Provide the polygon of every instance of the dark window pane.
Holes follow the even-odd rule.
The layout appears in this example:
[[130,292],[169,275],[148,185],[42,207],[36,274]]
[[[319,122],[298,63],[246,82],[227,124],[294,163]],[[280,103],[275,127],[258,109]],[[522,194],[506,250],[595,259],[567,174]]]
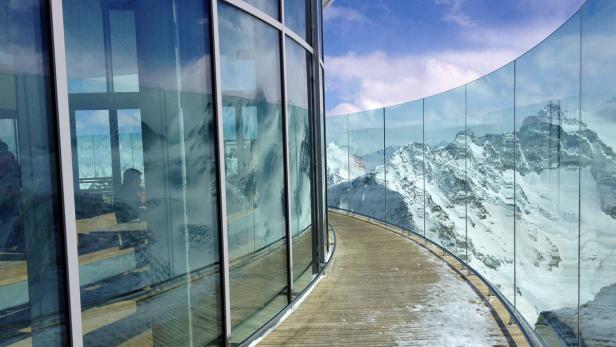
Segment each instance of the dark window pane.
[[284,177],[282,136],[279,34],[275,29],[229,5],[219,2],[220,49],[221,72],[225,130],[224,144],[226,172],[227,216],[229,245],[232,334],[232,342],[240,342],[256,329],[262,325],[287,304],[286,291],[286,260]]
[[64,0],[74,161],[76,203],[84,341],[86,345],[114,345],[125,343],[149,345],[188,344],[202,345],[220,342],[221,329],[219,258],[213,115],[210,74],[209,5],[200,0],[176,1],[135,1]]
[[43,346],[56,346],[67,345],[65,281],[62,215],[58,186],[56,128],[49,62],[50,44],[47,1],[1,1],[0,6],[0,344],[13,344]]

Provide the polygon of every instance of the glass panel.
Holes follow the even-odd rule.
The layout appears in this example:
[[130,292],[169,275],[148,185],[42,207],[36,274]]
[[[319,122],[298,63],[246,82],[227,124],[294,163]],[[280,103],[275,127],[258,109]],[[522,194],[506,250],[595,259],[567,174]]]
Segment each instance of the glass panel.
[[225,128],[236,130],[224,134],[225,163],[227,167],[238,167],[235,171],[226,171],[228,236],[231,267],[230,273],[232,342],[240,342],[256,329],[268,321],[287,304],[286,292],[287,286],[285,224],[284,165],[282,141],[282,115],[280,73],[279,33],[275,29],[229,5],[219,2],[220,49],[221,73]]
[[304,0],[285,0],[285,25],[305,40],[310,43],[308,39],[310,31],[310,1]]
[[425,149],[424,155],[425,165],[425,227],[427,237],[456,255],[465,257],[465,241],[466,209],[465,205],[466,189],[465,162],[465,87],[464,86],[424,99],[425,111],[424,115],[425,123],[424,133]]
[[[117,345],[122,343],[144,345],[201,345],[222,343],[218,233],[213,117],[210,74],[209,5],[200,0],[176,1],[121,0],[117,1],[98,0],[76,1],[64,1],[66,29],[68,59],[69,83],[73,83],[69,96],[72,119],[76,177],[75,189],[84,341],[86,345]],[[112,81],[113,88],[92,88],[92,77],[102,75],[103,85]],[[102,59],[88,60],[95,56]]]
[[587,345],[616,345],[616,251],[616,154],[616,78],[616,44],[616,1],[588,1],[582,12],[582,91],[581,156],[581,189],[580,290],[580,330],[581,340]]
[[308,79],[310,62],[310,55],[299,45],[290,39],[286,37],[286,52],[288,129],[289,163],[290,182],[292,198],[291,203],[291,227],[293,238],[293,269],[294,281],[293,288],[294,294],[300,293],[309,283],[313,277],[313,242],[311,220],[312,205],[311,172],[312,167],[311,152],[312,143],[310,127],[311,111]]
[[514,108],[514,64],[511,63],[486,76],[467,85],[467,157],[466,164],[468,188],[467,200],[468,263],[488,280],[513,303],[514,273],[514,219]]
[[[333,116],[325,118],[326,124],[326,136],[327,172],[327,186],[332,187],[342,182],[349,180],[348,159],[348,118],[345,114],[344,116]],[[329,200],[328,205],[335,207],[339,206],[335,196],[331,194],[327,196]],[[339,208],[348,208],[348,206]]]
[[69,344],[67,333],[65,273],[62,219],[59,185],[56,128],[50,68],[49,23],[47,19],[49,13],[48,2],[43,0],[22,2],[0,1],[0,345],[43,346],[64,346]]
[[66,54],[69,93],[84,93],[105,92],[107,88],[107,83],[105,43],[103,25],[103,11],[99,0],[63,0]]
[[144,168],[143,157],[143,151],[141,119],[141,113],[139,109],[117,109],[120,156],[120,164],[122,173],[123,172],[131,167],[143,172]]
[[349,182],[348,189],[342,199],[349,203],[351,211],[385,220],[385,213],[384,136],[383,109],[377,109],[348,115],[349,125],[349,165],[350,177],[355,179]]
[[243,0],[246,2],[262,11],[275,19],[279,19],[279,0]]
[[136,50],[135,19],[134,12],[127,10],[109,10],[109,31],[111,50],[111,61],[113,77],[113,88],[114,92],[132,92],[139,91],[137,57]]
[[386,169],[385,175],[386,189],[386,221],[390,223],[419,234],[424,235],[424,200],[423,155],[423,100],[415,101],[391,107],[385,109],[385,147]]
[[75,110],[75,125],[77,148],[77,159],[79,176],[79,188],[85,190],[103,188],[102,185],[107,185],[106,189],[111,189],[112,166],[111,151],[111,142],[109,116],[109,110]]
[[324,55],[324,46],[323,25],[323,1],[321,0],[317,0],[317,20],[318,30],[320,53],[321,57],[319,58],[323,59]]
[[577,344],[578,249],[579,151],[578,134],[579,130],[580,40],[580,16],[576,15],[540,45],[517,60],[516,65],[516,119],[515,123],[516,137],[515,201],[516,205],[516,307],[549,345],[565,344]]

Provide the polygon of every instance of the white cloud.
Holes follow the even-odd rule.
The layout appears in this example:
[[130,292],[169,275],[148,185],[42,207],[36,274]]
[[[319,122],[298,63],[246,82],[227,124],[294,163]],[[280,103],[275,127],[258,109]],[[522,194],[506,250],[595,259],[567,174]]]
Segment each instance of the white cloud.
[[371,22],[369,18],[358,10],[351,8],[334,4],[330,7],[323,13],[323,17],[325,21],[330,21],[334,20],[339,21],[344,20],[352,22],[365,23],[369,23]]
[[363,55],[351,53],[337,57],[326,57],[326,77],[328,92],[335,92],[340,98],[342,102],[327,112],[330,115],[339,114],[377,108],[420,98],[450,89],[463,84],[499,67],[500,62],[504,62],[515,53],[505,50],[484,50],[482,51],[446,51],[435,54],[417,55],[393,56],[381,51]]
[[[497,69],[515,59],[541,41],[557,28],[571,12],[559,15],[548,16],[510,27],[487,28],[470,25],[460,33],[460,38],[469,48],[453,50],[432,51],[418,54],[392,55],[382,51],[377,51],[361,54],[351,52],[340,56],[327,56],[325,60],[326,64],[326,86],[328,94],[334,94],[339,102],[328,110],[328,115],[342,114],[392,105],[432,95],[464,84]],[[453,0],[435,0],[447,4],[454,9],[459,8],[461,1]],[[551,6],[543,5],[547,9],[557,10],[558,2],[550,2]],[[538,5],[530,0],[523,0]]]
[[433,2],[437,5],[442,5],[446,7],[445,14],[440,18],[446,22],[451,22],[463,27],[475,25],[474,21],[467,15],[463,12],[461,8],[464,0],[436,0]]

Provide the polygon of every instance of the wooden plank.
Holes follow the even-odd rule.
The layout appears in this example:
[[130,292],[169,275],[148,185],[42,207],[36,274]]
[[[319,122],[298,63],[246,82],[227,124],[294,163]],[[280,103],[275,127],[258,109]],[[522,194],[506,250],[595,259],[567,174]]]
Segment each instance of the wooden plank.
[[[440,322],[430,316],[438,307],[430,307],[426,310],[413,310],[414,306],[429,305],[430,293],[441,296],[453,302],[460,299],[457,292],[443,292],[443,288],[439,286],[442,270],[433,269],[440,249],[429,244],[424,248],[425,240],[413,236],[414,242],[372,223],[330,212],[329,220],[336,230],[337,240],[336,254],[326,276],[299,307],[272,332],[261,341],[260,346],[330,346],[335,345],[366,346],[401,345],[432,345],[440,339],[434,335],[441,331]],[[500,327],[495,316],[488,314],[485,318],[489,329],[485,330],[485,339],[495,345],[528,345],[519,330],[508,331],[509,324]],[[478,306],[483,302],[487,308],[500,313],[506,312],[504,306],[493,303],[495,297],[486,298],[481,295],[485,288],[481,287],[472,301]],[[450,270],[455,280],[472,287],[473,275],[467,282],[459,271],[462,265],[451,257],[444,256],[442,261],[452,261]],[[426,248],[433,250],[436,254],[429,252]]]

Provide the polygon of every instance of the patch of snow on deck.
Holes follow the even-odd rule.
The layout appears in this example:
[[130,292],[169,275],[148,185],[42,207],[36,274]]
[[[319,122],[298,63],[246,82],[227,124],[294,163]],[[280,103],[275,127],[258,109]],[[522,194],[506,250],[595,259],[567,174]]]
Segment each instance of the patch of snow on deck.
[[[508,345],[507,340],[502,334],[489,309],[467,283],[445,263],[426,250],[422,248],[439,278],[437,282],[426,287],[424,301],[417,303],[410,303],[407,307],[410,313],[419,317],[412,325],[391,327],[396,332],[397,346],[483,346]],[[420,339],[414,332],[419,330],[429,331],[429,334],[422,333]]]

